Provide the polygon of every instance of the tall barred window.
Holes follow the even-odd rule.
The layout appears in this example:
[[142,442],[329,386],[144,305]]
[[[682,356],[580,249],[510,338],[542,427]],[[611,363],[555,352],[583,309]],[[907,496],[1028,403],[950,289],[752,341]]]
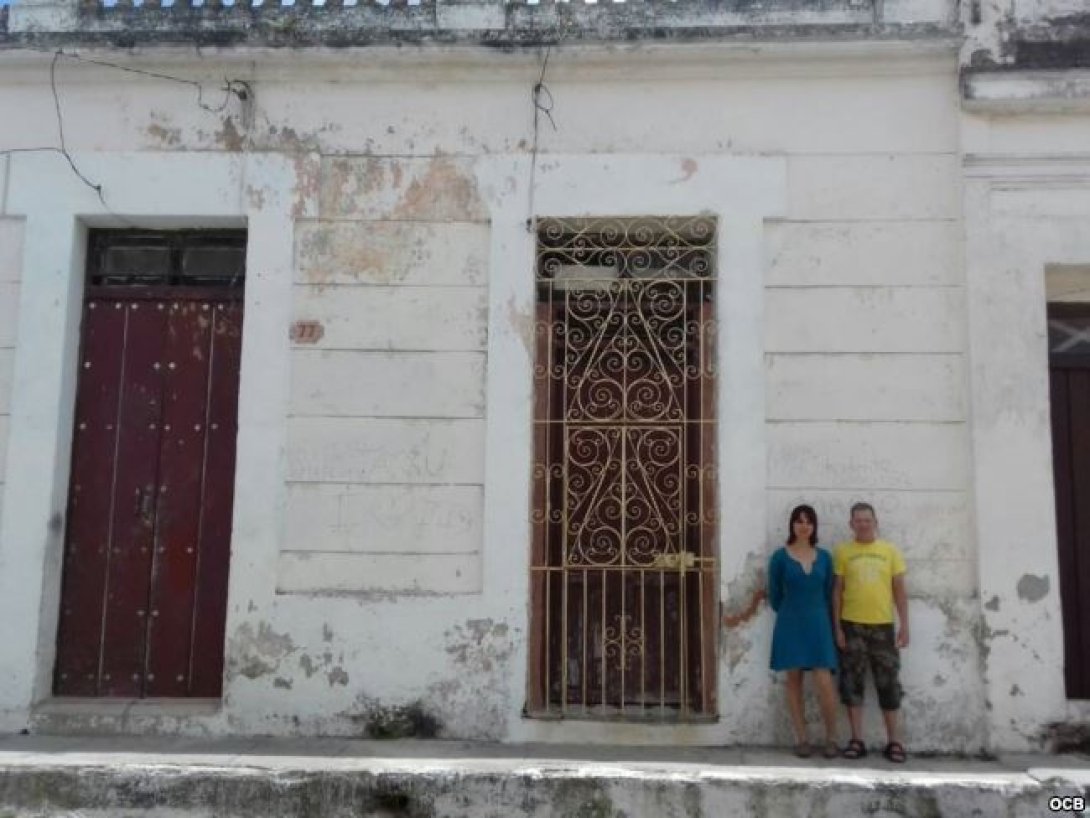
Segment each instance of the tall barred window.
[[534,415],[532,598],[529,710],[533,716],[690,720],[715,714],[716,554],[714,303],[716,279],[716,223],[713,217],[541,218],[537,223]]

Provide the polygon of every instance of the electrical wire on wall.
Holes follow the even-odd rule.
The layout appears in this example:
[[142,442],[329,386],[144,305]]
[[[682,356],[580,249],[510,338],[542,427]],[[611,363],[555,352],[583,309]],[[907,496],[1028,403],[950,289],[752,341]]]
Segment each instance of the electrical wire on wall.
[[68,149],[65,136],[65,121],[58,84],[58,63],[63,59],[89,64],[147,77],[191,86],[197,89],[196,105],[208,113],[219,114],[226,110],[232,99],[237,98],[242,104],[252,100],[253,94],[251,86],[243,80],[225,78],[222,89],[224,96],[220,105],[210,105],[204,100],[205,89],[201,83],[187,78],[122,65],[102,60],[87,58],[61,49],[55,50],[36,49],[41,52],[52,54],[49,73],[58,133],[58,145],[39,146],[20,148],[0,149],[0,157],[23,153],[58,153],[64,158],[75,176],[96,194],[103,209],[111,216],[127,227],[136,227],[111,210],[107,202],[102,183],[93,182],[80,168]]
[[554,131],[558,130],[552,115],[552,111],[554,107],[554,98],[545,81],[552,45],[546,48],[538,80],[531,89],[531,99],[534,107],[531,158],[528,191],[528,216],[526,222],[526,230],[532,233],[534,229],[535,211],[534,199],[535,195],[537,161],[539,146],[540,122],[542,114],[547,118]]

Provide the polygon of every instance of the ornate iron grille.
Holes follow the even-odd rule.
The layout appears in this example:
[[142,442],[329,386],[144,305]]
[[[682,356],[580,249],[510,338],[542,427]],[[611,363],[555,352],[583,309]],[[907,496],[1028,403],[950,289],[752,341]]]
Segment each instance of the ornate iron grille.
[[716,234],[713,217],[671,218],[543,219],[537,222],[532,591],[530,711],[542,715],[638,718],[691,718],[715,713],[716,510],[714,456],[714,302]]

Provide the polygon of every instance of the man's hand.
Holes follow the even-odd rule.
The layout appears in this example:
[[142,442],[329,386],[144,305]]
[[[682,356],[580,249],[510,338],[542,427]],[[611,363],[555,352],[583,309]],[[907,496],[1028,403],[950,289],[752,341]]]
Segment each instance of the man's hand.
[[908,646],[909,642],[908,611],[908,605],[907,592],[904,573],[892,577],[892,589],[894,601],[897,611],[897,619],[900,626],[895,638],[895,644],[898,649],[902,649]]
[[835,631],[835,638],[837,647],[842,650],[846,650],[846,638],[842,628],[838,626]]

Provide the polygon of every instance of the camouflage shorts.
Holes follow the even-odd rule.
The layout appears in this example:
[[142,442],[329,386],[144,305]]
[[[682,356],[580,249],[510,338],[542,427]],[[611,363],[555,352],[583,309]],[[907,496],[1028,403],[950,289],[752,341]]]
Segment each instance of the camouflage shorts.
[[847,646],[841,653],[839,684],[841,700],[847,706],[857,706],[863,704],[868,664],[873,676],[880,706],[884,710],[896,710],[901,706],[902,690],[899,680],[899,650],[895,645],[894,625],[871,625],[848,622],[841,622]]

